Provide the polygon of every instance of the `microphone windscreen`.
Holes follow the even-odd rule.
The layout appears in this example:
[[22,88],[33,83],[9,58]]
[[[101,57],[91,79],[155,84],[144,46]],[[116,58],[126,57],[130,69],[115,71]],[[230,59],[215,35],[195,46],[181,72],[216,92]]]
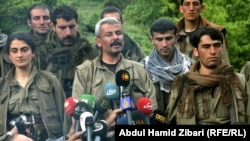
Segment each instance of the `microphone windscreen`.
[[152,124],[153,125],[159,125],[166,124],[167,118],[166,119],[166,115],[163,111],[156,109],[158,110],[154,110],[149,116],[151,125]]
[[99,111],[100,114],[104,114],[110,106],[110,102],[111,103],[110,99],[104,96],[102,96],[102,97],[98,99],[95,105],[95,111]]
[[150,115],[148,114],[152,113],[152,106],[153,108],[151,100],[149,98],[145,97],[142,97],[138,100],[137,105],[137,110],[141,111],[142,112],[146,115]]
[[87,111],[82,113],[81,113],[80,117],[79,121],[80,119],[80,126],[82,131],[85,132],[86,130],[86,118],[89,117],[93,117],[93,114]]
[[89,112],[92,112],[93,114],[93,110],[95,106],[95,99],[93,95],[87,94],[82,94],[80,97],[80,101],[82,101],[88,104],[89,106]]
[[116,82],[117,86],[122,86],[127,87],[129,85],[130,81],[130,75],[128,71],[124,70],[119,70],[116,74]]
[[79,120],[81,114],[87,111],[89,111],[89,105],[86,103],[82,101],[79,101],[76,105],[74,109],[73,116],[75,120]]
[[[141,112],[136,110],[131,112],[132,120],[133,125],[147,125],[146,118],[146,116]],[[117,125],[129,125],[127,116],[125,116],[118,118],[117,121]]]
[[66,99],[64,105],[64,109],[67,115],[72,116],[76,105],[78,102],[78,100],[76,98],[70,97]]
[[146,116],[144,115],[145,114],[140,111],[136,110],[131,112],[132,118],[134,125],[147,125],[146,118]]
[[114,100],[119,99],[119,95],[120,97],[119,92],[119,88],[113,83],[109,83],[105,85],[104,90],[104,95],[112,100]]
[[108,127],[105,120],[100,120],[98,121],[94,124],[94,126],[93,135],[96,136],[100,136],[102,138],[106,138],[108,130]]

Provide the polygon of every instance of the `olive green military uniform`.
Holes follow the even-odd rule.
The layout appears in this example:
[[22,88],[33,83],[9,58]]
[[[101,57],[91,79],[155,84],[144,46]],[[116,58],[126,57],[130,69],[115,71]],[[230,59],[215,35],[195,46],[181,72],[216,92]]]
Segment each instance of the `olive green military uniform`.
[[[190,38],[184,30],[184,18],[177,23],[177,27],[179,36],[177,43],[177,46],[180,51],[188,56],[193,59],[193,63],[194,62],[198,59],[193,55],[193,47],[190,42]],[[223,43],[223,49],[222,60],[230,64],[230,61],[228,51],[228,47],[229,49],[228,43],[226,37],[226,28],[223,27],[219,25],[213,23],[202,17],[200,17],[200,27],[206,26],[210,26],[213,27],[217,29],[223,33],[224,40]]]
[[0,118],[0,140],[4,140],[7,131],[9,131],[12,129],[8,129],[9,125],[9,121],[18,117],[22,114],[27,115],[33,115],[35,118],[35,124],[34,128],[37,136],[38,137],[33,140],[38,141],[43,141],[47,138],[58,138],[68,133],[72,123],[71,121],[71,117],[67,115],[64,110],[64,103],[66,99],[63,89],[59,81],[54,75],[49,72],[42,71],[38,70],[34,67],[32,67],[31,77],[28,82],[25,88],[21,87],[13,78],[14,68],[9,71],[5,77],[0,79],[0,96],[0,107],[1,111]]
[[226,64],[228,63],[224,63],[209,75],[204,75],[197,73],[198,64],[193,65],[188,73],[184,75],[177,76],[174,82],[170,97],[169,98],[169,103],[165,112],[166,112],[168,121],[172,124],[210,125],[225,124],[249,124],[250,120],[249,113],[250,115],[249,106],[249,92],[244,87],[247,82],[242,82],[242,78],[243,77],[239,78],[240,75],[233,72],[233,68]]
[[[88,59],[92,60],[93,59],[98,55],[98,53],[90,44],[86,39],[82,38],[78,32],[77,36],[77,40],[73,46],[63,46],[60,42],[55,32],[51,31],[48,35],[46,42],[45,40],[45,45],[41,47],[41,52],[39,58],[35,60],[40,60],[40,61],[45,63],[46,65],[42,64],[40,69],[49,71],[56,75],[59,80],[63,86],[65,92],[67,97],[71,96],[72,90],[72,85],[74,77],[75,67],[83,62]],[[34,63],[37,64],[39,63]]]
[[[80,99],[81,94],[91,94],[97,99],[104,95],[104,89],[105,85],[109,83],[113,83],[116,84],[116,74],[101,64],[101,57],[98,57],[92,61],[87,61],[77,67],[75,74],[75,76],[73,86],[72,96],[77,98]],[[158,107],[157,105],[155,89],[153,83],[144,68],[143,65],[137,62],[125,59],[123,56],[120,61],[117,65],[115,72],[117,72],[120,70],[125,70],[129,72],[130,76],[130,82],[126,89],[129,90],[131,95],[134,102],[136,108],[137,104],[138,99],[144,96],[150,98],[152,102],[153,108],[153,109],[157,109]]]

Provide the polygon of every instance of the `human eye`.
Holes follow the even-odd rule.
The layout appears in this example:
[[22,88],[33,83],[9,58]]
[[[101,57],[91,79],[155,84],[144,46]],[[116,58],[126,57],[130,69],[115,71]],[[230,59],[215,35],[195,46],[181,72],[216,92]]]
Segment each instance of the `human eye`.
[[17,49],[16,48],[12,48],[11,47],[10,52],[16,54],[17,53]]
[[199,2],[195,2],[194,1],[193,6],[199,6],[201,4]]
[[50,17],[48,16],[44,16],[43,19],[46,20],[50,20]]
[[66,26],[59,26],[58,28],[62,30],[66,29]]
[[185,6],[189,6],[191,4],[188,2],[184,2],[183,5]]
[[118,31],[117,30],[116,35],[122,35],[123,34],[122,31]]
[[41,18],[39,16],[35,16],[34,18],[33,16],[33,20],[39,20]]
[[220,43],[216,43],[215,42],[214,47],[219,48],[223,45]]
[[29,47],[25,47],[21,49],[22,52],[26,52],[29,51]]
[[160,41],[158,42],[163,41],[163,38],[158,38],[160,37],[154,39],[158,41]]

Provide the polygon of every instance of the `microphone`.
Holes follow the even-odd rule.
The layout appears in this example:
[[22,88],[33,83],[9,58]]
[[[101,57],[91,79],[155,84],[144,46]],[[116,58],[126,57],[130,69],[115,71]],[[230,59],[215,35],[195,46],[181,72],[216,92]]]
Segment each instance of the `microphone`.
[[78,102],[78,100],[76,98],[70,97],[66,99],[64,105],[64,109],[67,115],[72,116],[74,111],[74,109],[76,105]]
[[82,94],[80,97],[80,101],[82,101],[88,104],[90,108],[89,107],[89,112],[93,113],[93,110],[95,106],[95,99],[93,95],[87,94]]
[[[132,118],[132,125],[147,125],[146,116],[140,111],[136,110],[131,112]],[[129,125],[129,122],[127,116],[124,116],[120,118],[117,120],[117,125]]]
[[94,116],[94,122],[96,122],[100,114],[104,114],[110,106],[110,99],[104,96],[100,97],[102,98],[99,98],[95,105],[94,111],[95,109]]
[[95,140],[93,141],[101,141],[101,139],[105,140],[107,136],[108,128],[108,127],[105,120],[99,120],[101,121],[97,121],[94,125],[94,129],[93,134],[95,136]]
[[89,105],[86,103],[82,101],[79,101],[76,105],[74,109],[73,116],[76,121],[75,132],[81,131],[79,129],[80,121],[79,121],[81,114],[87,111],[89,111]]
[[148,114],[149,116],[152,112],[152,103],[150,99],[146,97],[142,97],[138,100],[137,105],[137,109],[146,115],[146,122],[149,126],[150,124],[150,120]]
[[121,107],[122,111],[126,111],[126,113],[128,120],[129,125],[132,125],[132,121],[131,110],[135,109],[134,108],[134,104],[132,99],[129,93],[126,89],[124,89],[122,94],[122,98],[120,100],[120,109]]
[[94,126],[93,115],[92,113],[85,111],[87,112],[82,113],[80,117],[80,126],[82,130],[82,131],[87,133],[87,141],[92,141],[93,130]]
[[112,105],[113,105],[113,109],[117,109],[118,108],[117,105],[118,101],[116,100],[119,100],[120,95],[119,94],[119,88],[113,83],[109,83],[105,85],[104,90],[104,95],[110,99],[111,99]]
[[130,81],[130,75],[128,71],[124,70],[119,70],[116,74],[116,84],[119,88],[120,92],[120,99],[122,96],[123,90],[129,85]]
[[157,109],[153,111],[149,116],[151,125],[161,125],[166,124],[167,119],[166,116],[166,114],[162,111]]

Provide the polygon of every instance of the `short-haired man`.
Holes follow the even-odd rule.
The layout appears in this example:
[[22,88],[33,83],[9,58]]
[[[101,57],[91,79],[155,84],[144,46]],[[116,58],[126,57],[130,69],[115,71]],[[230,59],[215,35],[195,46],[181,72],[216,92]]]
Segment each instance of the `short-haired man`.
[[150,54],[141,61],[147,71],[155,86],[158,106],[158,110],[164,111],[166,107],[173,80],[175,76],[182,73],[186,73],[189,69],[191,65],[191,59],[187,56],[182,53],[176,48],[177,36],[177,28],[174,22],[170,20],[161,18],[153,22],[150,29],[151,33],[151,41],[154,47]]
[[92,60],[99,54],[92,46],[87,39],[83,38],[80,34],[78,30],[78,14],[76,10],[72,7],[66,5],[62,5],[55,8],[51,17],[52,25],[52,31],[48,35],[45,44],[42,48],[42,52],[47,55],[39,59],[46,62],[46,65],[43,65],[42,70],[46,70],[54,73],[62,84],[66,93],[67,97],[71,96],[72,92],[72,87],[74,76],[75,69],[77,65],[79,65],[88,59]]
[[244,85],[246,82],[241,81],[231,65],[222,61],[223,40],[224,38],[221,32],[213,27],[206,26],[198,29],[190,41],[194,47],[193,52],[194,56],[198,57],[198,61],[193,64],[188,73],[183,75],[179,75],[175,78],[169,99],[169,102],[166,110],[167,118],[171,124],[211,125],[240,124],[250,124],[250,119],[249,92],[245,91]]
[[183,16],[184,17],[177,22],[177,26],[179,37],[177,44],[177,45],[181,52],[182,52],[187,55],[195,61],[197,59],[193,54],[192,49],[193,51],[193,47],[190,43],[189,38],[192,37],[196,30],[197,30],[201,27],[205,26],[209,26],[213,27],[217,29],[223,33],[224,42],[223,43],[223,48],[222,60],[230,64],[230,61],[228,53],[228,46],[226,36],[226,28],[220,25],[211,22],[206,19],[199,14],[205,9],[205,5],[203,5],[203,0],[181,0],[181,2],[179,6],[179,10],[180,12]]
[[[127,33],[123,33],[124,39],[124,47],[122,51],[123,56],[127,59],[139,62],[144,58],[144,55],[138,43],[133,40]],[[114,6],[106,6],[101,13],[101,19],[107,17],[113,17],[117,19],[123,24],[123,22],[122,13],[120,9]]]

